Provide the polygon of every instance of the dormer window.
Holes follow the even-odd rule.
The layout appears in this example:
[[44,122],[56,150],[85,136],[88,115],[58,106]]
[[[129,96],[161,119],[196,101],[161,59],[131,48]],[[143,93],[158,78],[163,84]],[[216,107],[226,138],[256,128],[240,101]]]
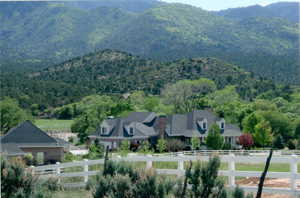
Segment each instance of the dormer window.
[[101,130],[101,134],[106,134],[107,130],[107,128],[106,127],[102,127]]
[[205,122],[203,122],[202,127],[203,130],[206,130],[207,128],[207,123]]
[[221,121],[220,128],[221,129],[223,130],[225,128],[225,124],[226,123],[222,122]]
[[129,134],[132,135],[134,134],[134,129],[135,128],[131,127],[129,129]]

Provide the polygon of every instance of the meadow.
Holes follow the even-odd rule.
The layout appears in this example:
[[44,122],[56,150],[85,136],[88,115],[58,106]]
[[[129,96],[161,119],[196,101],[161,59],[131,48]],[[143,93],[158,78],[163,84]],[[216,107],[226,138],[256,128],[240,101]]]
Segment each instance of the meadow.
[[71,132],[71,126],[73,122],[73,120],[67,120],[49,119],[37,119],[36,121],[35,119],[35,124],[41,129],[47,131],[51,131],[56,132],[54,131],[63,132]]

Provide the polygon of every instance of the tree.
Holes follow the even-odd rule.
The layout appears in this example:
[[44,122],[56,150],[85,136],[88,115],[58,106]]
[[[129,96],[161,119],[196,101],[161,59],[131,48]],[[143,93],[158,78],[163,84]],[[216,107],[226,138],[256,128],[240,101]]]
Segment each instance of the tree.
[[238,140],[238,143],[244,147],[242,148],[249,149],[252,145],[253,147],[254,142],[251,134],[247,133],[245,133],[241,135]]
[[243,131],[249,133],[253,134],[255,131],[255,126],[259,123],[262,118],[255,113],[252,113],[250,114],[243,119],[242,123],[243,127]]
[[128,140],[122,140],[120,146],[120,148],[119,149],[122,155],[127,155],[130,151],[130,141]]
[[226,197],[226,192],[224,182],[218,178],[218,171],[220,167],[221,163],[219,158],[217,157],[213,157],[215,158],[210,159],[207,165],[203,167],[202,167],[200,163],[197,163],[195,167],[192,171],[186,173],[186,178],[187,176],[191,185],[191,194],[193,194],[189,197]]
[[294,132],[295,138],[296,138],[300,139],[300,119],[299,119],[295,121],[295,128]]
[[284,147],[284,141],[281,135],[278,135],[278,137],[277,135],[273,144],[274,147],[278,149],[283,149]]
[[199,137],[193,136],[191,140],[192,145],[192,149],[195,150],[200,149],[200,141]]
[[87,139],[88,135],[96,130],[98,126],[107,116],[111,115],[111,111],[115,106],[115,104],[109,96],[93,95],[91,96],[85,97],[77,108],[79,108],[82,113],[79,117],[75,119],[71,127],[71,131],[78,134],[79,139],[81,143],[84,143]]
[[206,79],[201,78],[203,79],[195,80],[181,80],[177,82],[174,84],[165,86],[165,87],[162,91],[162,96],[165,104],[170,104],[174,105],[174,111],[177,113],[182,113],[191,111],[196,108],[197,104],[197,99],[202,96],[207,94],[215,90],[216,86],[213,81]]
[[269,146],[272,142],[272,134],[271,130],[272,130],[270,126],[269,122],[268,122],[264,120],[260,122],[255,126],[255,133],[253,134],[254,142],[258,145],[264,147]]
[[24,110],[20,108],[18,103],[14,99],[6,98],[4,100],[0,101],[0,107],[1,115],[0,113],[1,118],[0,122],[1,126],[1,132],[3,133],[7,133],[10,129],[14,127],[20,123],[28,119],[30,119],[28,115]]
[[221,136],[221,131],[218,125],[217,124],[213,124],[209,130],[208,135],[206,139],[206,145],[210,148],[216,150],[217,150],[221,149],[224,143],[224,139],[222,135]]
[[166,140],[165,140],[162,138],[161,137],[158,141],[157,147],[158,145],[158,150],[160,153],[164,153],[162,152],[166,151],[167,145],[166,144]]

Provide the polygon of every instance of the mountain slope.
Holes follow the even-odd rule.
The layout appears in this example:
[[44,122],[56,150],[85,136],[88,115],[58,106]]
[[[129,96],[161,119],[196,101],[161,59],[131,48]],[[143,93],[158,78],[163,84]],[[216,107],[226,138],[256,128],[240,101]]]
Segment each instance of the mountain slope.
[[300,23],[299,10],[300,3],[298,2],[280,2],[278,3],[271,4],[265,7],[258,5],[240,8],[236,8],[224,10],[216,12],[215,13],[220,16],[222,16],[233,19],[240,20],[247,19],[245,18],[260,17],[268,18],[275,17],[285,19],[291,22],[296,23]]
[[14,74],[15,79],[8,75],[2,75],[2,81],[1,88],[3,96],[9,96],[17,99],[21,102],[23,106],[30,106],[29,102],[39,104],[47,107],[71,103],[85,96],[97,93],[114,94],[120,94],[130,92],[136,90],[142,90],[148,93],[155,94],[159,94],[161,90],[166,84],[173,83],[183,79],[197,79],[202,77],[211,79],[215,82],[218,88],[222,88],[228,85],[236,85],[238,91],[243,98],[250,99],[265,91],[274,89],[275,85],[267,80],[253,78],[251,73],[247,72],[235,66],[214,58],[203,58],[185,59],[169,62],[163,62],[140,58],[124,52],[108,50],[98,52],[75,58],[58,65],[50,67],[39,72],[23,74]]
[[[78,56],[101,49],[115,49],[132,53],[147,58],[152,58],[158,60],[175,60],[180,58],[203,57],[215,57],[243,67],[248,70],[284,83],[300,83],[299,61],[297,61],[299,29],[297,24],[280,18],[251,17],[240,20],[236,20],[225,17],[194,7],[181,4],[159,4],[159,6],[148,7],[142,12],[129,12],[125,9],[101,7],[93,9],[86,9],[61,2],[40,2],[34,7],[35,2],[12,3],[8,2],[0,2],[0,49],[0,61],[1,67],[8,71],[13,70],[42,68]],[[117,2],[126,0],[114,0]],[[273,71],[279,71],[279,75]]]

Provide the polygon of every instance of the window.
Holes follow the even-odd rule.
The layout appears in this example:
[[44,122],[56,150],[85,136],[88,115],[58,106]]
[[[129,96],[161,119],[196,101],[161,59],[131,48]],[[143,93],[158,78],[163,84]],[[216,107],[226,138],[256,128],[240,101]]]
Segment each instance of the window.
[[106,134],[107,130],[106,127],[102,127],[101,132],[101,134]]
[[36,158],[37,163],[40,165],[44,164],[44,152],[38,152]]
[[219,128],[224,129],[225,127],[225,123],[223,122],[221,122],[221,127]]
[[207,123],[205,122],[203,122],[203,127],[202,127],[205,131],[207,128]]
[[133,135],[134,131],[134,128],[132,127],[130,127],[129,134],[132,135]]

